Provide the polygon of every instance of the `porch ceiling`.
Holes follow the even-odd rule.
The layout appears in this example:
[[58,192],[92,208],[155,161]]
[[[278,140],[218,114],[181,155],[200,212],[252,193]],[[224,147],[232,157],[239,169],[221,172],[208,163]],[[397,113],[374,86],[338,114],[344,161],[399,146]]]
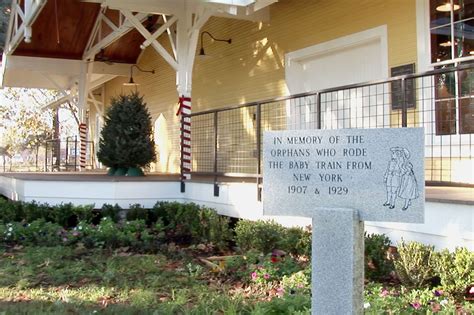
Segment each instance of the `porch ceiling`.
[[52,58],[75,59],[80,59],[87,43],[95,21],[100,11],[100,5],[91,3],[86,3],[78,1],[59,1],[48,1],[33,24],[32,38],[30,43],[22,41],[14,51],[12,55],[23,56]]
[[[54,88],[66,89],[77,83],[81,68],[76,63],[97,61],[109,64],[135,64],[142,50],[140,47],[145,39],[135,27],[123,23],[123,17],[118,9],[125,9],[134,12],[142,12],[139,20],[151,34],[166,22],[165,15],[174,15],[184,7],[210,6],[214,8],[214,15],[248,19],[252,17],[259,20],[265,19],[269,12],[263,8],[278,0],[66,0],[40,0],[29,22],[24,0],[12,1],[22,13],[16,22],[13,8],[10,23],[10,43],[8,42],[3,56],[0,80],[0,86]],[[47,60],[47,67],[39,69],[32,63]],[[95,40],[98,28],[103,42]],[[124,71],[113,75],[128,75],[130,71]],[[66,68],[61,68],[66,60],[70,61]],[[25,41],[19,36],[25,32]],[[31,27],[29,37],[26,36],[29,27]],[[18,27],[25,23],[25,30]]]

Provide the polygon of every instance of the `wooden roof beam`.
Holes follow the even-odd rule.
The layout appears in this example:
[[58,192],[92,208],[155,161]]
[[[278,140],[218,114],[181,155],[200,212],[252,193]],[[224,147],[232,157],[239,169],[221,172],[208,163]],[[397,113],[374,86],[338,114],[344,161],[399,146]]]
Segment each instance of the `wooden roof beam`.
[[127,10],[133,12],[139,12],[151,14],[161,14],[172,15],[176,13],[177,6],[181,6],[186,1],[190,1],[191,4],[197,1],[195,0],[132,0],[81,0],[84,2],[98,3],[109,8],[117,10]]
[[34,22],[45,5],[48,0],[25,0],[23,10],[18,0],[14,0],[11,7],[11,13],[9,26],[5,48],[5,52],[8,56],[13,52],[23,39],[27,42],[31,41],[32,30],[31,27]]
[[155,39],[154,39],[152,34],[144,27],[142,23],[138,20],[137,15],[134,15],[131,11],[125,10],[121,10],[122,13],[133,26],[141,33],[145,40],[150,42],[150,43],[154,48],[165,60],[174,70],[178,70],[178,64],[174,57],[170,55],[166,49]]
[[[82,57],[83,60],[93,60],[95,55],[100,52],[100,50],[110,45],[117,40],[132,30],[134,26],[130,21],[124,18],[119,20],[119,25],[116,25],[105,16],[105,11],[101,11],[98,16],[92,33]],[[102,37],[101,26],[102,28],[102,22],[105,22],[113,31],[105,37]],[[144,13],[138,13],[135,17],[139,22],[140,24],[147,18],[148,14]]]

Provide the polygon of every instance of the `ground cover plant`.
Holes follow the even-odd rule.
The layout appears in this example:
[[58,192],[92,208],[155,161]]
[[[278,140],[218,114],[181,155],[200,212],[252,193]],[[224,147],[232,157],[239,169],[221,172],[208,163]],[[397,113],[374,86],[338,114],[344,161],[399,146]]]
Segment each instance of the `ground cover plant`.
[[[116,205],[106,205],[100,209],[89,207],[75,207],[70,204],[51,206],[46,204],[0,201],[0,314],[283,314],[310,314],[311,269],[310,262],[311,233],[309,229],[286,228],[272,221],[253,222],[241,220],[235,223],[212,210],[197,205],[172,202],[161,202],[149,209],[134,204],[127,211]],[[366,256],[366,285],[364,306],[366,314],[473,314],[474,253],[462,247],[453,251],[434,252],[431,247],[417,243],[405,242],[398,244],[398,252],[392,247],[389,239],[383,235],[370,234],[365,236]]]

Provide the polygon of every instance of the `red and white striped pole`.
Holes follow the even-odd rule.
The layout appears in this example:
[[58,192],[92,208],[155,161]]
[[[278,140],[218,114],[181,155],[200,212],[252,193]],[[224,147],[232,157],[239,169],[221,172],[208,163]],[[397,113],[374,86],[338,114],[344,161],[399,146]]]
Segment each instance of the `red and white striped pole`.
[[181,147],[181,180],[191,179],[191,122],[190,114],[191,114],[191,97],[180,96],[179,99],[179,107],[177,115],[181,114],[181,129],[180,127],[181,135],[181,139],[180,143]]
[[79,163],[81,170],[85,169],[86,165],[87,147],[87,124],[83,123],[82,123],[80,124],[79,125],[80,147],[80,154]]

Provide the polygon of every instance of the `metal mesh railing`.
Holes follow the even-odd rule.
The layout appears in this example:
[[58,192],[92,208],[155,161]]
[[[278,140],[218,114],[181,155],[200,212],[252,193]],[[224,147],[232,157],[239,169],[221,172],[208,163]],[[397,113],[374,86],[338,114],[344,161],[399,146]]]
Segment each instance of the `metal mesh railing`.
[[[64,171],[79,171],[81,167],[80,162],[80,140],[71,137],[65,140],[50,139],[29,150],[24,150],[22,154],[6,158],[0,160],[0,170],[6,172],[41,172]],[[94,143],[91,141],[86,141],[86,163],[83,168],[88,169],[94,169],[97,165]]]
[[473,168],[474,164],[474,65],[463,65],[453,68],[440,69],[420,74],[407,75],[396,77],[381,81],[358,84],[268,100],[192,114],[192,173],[198,174],[261,177],[262,138],[263,132],[268,130],[316,129],[425,127],[425,175],[428,183],[456,184],[464,183],[474,184]]

